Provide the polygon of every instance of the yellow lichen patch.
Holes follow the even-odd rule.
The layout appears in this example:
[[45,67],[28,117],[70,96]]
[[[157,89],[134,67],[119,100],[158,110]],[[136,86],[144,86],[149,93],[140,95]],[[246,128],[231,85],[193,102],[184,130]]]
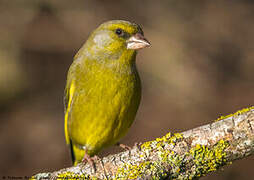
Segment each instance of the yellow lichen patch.
[[210,148],[209,148],[206,146],[198,144],[194,148],[190,149],[189,153],[190,153],[193,158],[194,165],[192,166],[195,167],[195,171],[193,171],[192,178],[197,177],[199,177],[203,175],[216,170],[227,163],[226,157],[227,155],[225,151],[225,150],[229,145],[226,141],[222,140],[220,140],[217,144]]
[[[216,170],[222,166],[228,163],[226,158],[227,156],[226,149],[229,145],[227,141],[221,140],[215,145],[212,147],[205,146],[199,144],[189,150],[187,150],[183,156],[169,149],[174,148],[174,145],[183,140],[183,136],[181,134],[177,134],[173,135],[168,134],[162,138],[158,138],[154,141],[144,143],[141,147],[141,151],[140,156],[144,161],[135,165],[130,162],[126,163],[122,166],[118,170],[115,177],[117,179],[142,179],[146,177],[151,177],[151,179],[194,179],[202,176],[212,171]],[[153,153],[152,157],[158,157],[155,159],[146,159],[143,157],[150,157],[141,154],[146,154],[149,153]],[[156,154],[158,156],[153,156]]]
[[59,174],[56,179],[59,180],[77,180],[81,179],[84,180],[93,179],[95,180],[95,178],[92,178],[82,174],[81,175],[79,174],[75,174],[71,172],[67,172],[65,173]]
[[115,175],[115,179],[145,179],[145,177],[150,177],[153,179],[161,179],[165,178],[168,174],[167,175],[167,171],[165,171],[161,163],[160,162],[152,161],[146,161],[136,165],[128,164],[124,165],[124,167],[123,168],[119,168],[116,177]]
[[153,141],[148,141],[146,142],[141,145],[141,149],[151,149],[151,142]]
[[[142,162],[138,164],[134,164],[128,163],[124,164],[121,168],[119,168],[116,174],[116,179],[138,179],[147,176],[152,177],[155,179],[160,179],[164,177],[168,177],[168,172],[169,172],[167,168],[170,168],[171,170],[174,174],[178,174],[180,172],[180,168],[179,168],[182,163],[182,158],[173,151],[171,151],[167,148],[163,148],[168,145],[174,147],[177,142],[182,140],[183,136],[179,133],[172,135],[169,132],[168,134],[160,138],[158,138],[154,141],[145,142],[145,143],[141,145],[141,151],[144,153],[140,153],[140,158],[143,159],[151,152],[157,154],[158,160],[154,161],[145,160]],[[168,164],[168,166],[164,165]]]
[[223,119],[225,119],[231,117],[240,115],[254,109],[254,106],[251,107],[242,109],[243,110],[239,110],[236,112],[235,113],[224,116],[220,116],[219,118],[215,120],[216,121],[214,122],[219,121]]
[[[146,161],[148,162],[143,162],[137,165],[126,164],[123,168],[119,168],[118,171],[116,178],[134,179],[136,179],[142,175],[146,169],[148,169],[151,163],[152,162]],[[125,170],[128,169],[128,171]]]
[[[147,142],[142,145],[141,150],[142,152],[147,153],[147,151],[157,155],[158,159],[146,160],[138,164],[133,164],[129,162],[125,164],[120,168],[118,170],[115,177],[117,179],[142,179],[146,177],[151,177],[151,179],[194,179],[202,176],[212,171],[216,170],[227,163],[227,154],[225,150],[229,145],[227,141],[221,140],[215,145],[212,147],[205,146],[199,144],[192,148],[183,155],[180,155],[170,149],[172,148],[171,145],[174,145],[181,141],[183,137],[181,134],[177,134],[173,135],[168,134],[162,138],[158,138],[154,141]],[[170,148],[166,148],[167,144],[168,144]],[[143,157],[141,152],[141,156]]]
[[175,145],[175,143],[179,140],[181,140],[183,136],[179,133],[175,133],[174,135],[171,135],[171,133],[169,133],[164,136],[160,138],[156,138],[156,140],[154,141],[149,141],[142,144],[141,147],[142,150],[148,150],[153,149],[153,146],[158,147],[162,145],[163,144],[170,144]]

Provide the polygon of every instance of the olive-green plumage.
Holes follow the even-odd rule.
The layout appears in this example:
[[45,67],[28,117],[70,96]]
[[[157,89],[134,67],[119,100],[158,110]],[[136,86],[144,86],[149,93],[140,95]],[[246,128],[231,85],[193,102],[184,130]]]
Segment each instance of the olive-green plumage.
[[[76,55],[68,73],[65,94],[65,129],[66,141],[70,146],[72,153],[74,164],[81,162],[86,152],[90,156],[97,154],[103,148],[117,143],[121,137],[126,134],[134,119],[140,102],[141,94],[141,84],[135,63],[136,55],[136,50],[150,45],[143,37],[143,33],[140,27],[136,24],[125,21],[116,20],[104,23],[97,28],[90,36],[86,42]],[[129,45],[136,42],[130,40],[130,38],[138,34],[142,41],[136,43],[136,45],[143,42],[143,47]]]

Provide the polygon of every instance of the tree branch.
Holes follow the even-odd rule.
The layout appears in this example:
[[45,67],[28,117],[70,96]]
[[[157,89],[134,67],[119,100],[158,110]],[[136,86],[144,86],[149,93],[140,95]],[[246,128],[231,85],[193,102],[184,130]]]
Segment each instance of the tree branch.
[[183,132],[172,135],[169,133],[162,137],[142,144],[141,146],[134,146],[131,150],[108,156],[95,162],[96,166],[96,173],[89,163],[84,164],[80,163],[75,167],[71,167],[50,173],[41,173],[34,176],[37,179],[69,179],[73,178],[86,179],[191,179],[200,177],[218,169],[223,166],[229,164],[233,161],[254,154],[254,107],[250,107],[239,111],[234,114],[223,117],[212,123]]

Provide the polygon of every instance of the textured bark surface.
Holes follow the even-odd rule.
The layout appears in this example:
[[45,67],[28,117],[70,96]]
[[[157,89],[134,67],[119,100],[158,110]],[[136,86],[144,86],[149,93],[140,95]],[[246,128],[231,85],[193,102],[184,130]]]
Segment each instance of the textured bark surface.
[[169,133],[162,137],[135,147],[128,151],[108,156],[100,160],[96,161],[96,171],[88,164],[78,164],[78,166],[64,169],[50,173],[41,173],[34,176],[34,178],[41,179],[69,179],[73,178],[92,179],[174,179],[191,179],[200,177],[218,169],[223,166],[229,164],[235,160],[254,154],[254,108],[250,107],[239,111],[234,114],[219,118],[215,122],[180,133],[172,135]]

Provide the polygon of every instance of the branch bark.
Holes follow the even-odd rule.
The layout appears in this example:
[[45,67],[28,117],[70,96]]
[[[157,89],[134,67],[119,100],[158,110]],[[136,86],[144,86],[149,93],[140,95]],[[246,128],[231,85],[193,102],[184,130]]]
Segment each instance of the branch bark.
[[142,145],[133,147],[131,150],[108,156],[102,159],[95,161],[96,171],[87,163],[85,164],[81,163],[76,166],[63,169],[50,173],[39,173],[32,178],[41,179],[127,179],[193,179],[198,178],[218,169],[223,166],[231,163],[231,162],[254,154],[254,107],[250,107],[239,111],[234,114],[219,118],[215,122],[180,133],[172,135],[169,133],[162,137],[142,144]]

